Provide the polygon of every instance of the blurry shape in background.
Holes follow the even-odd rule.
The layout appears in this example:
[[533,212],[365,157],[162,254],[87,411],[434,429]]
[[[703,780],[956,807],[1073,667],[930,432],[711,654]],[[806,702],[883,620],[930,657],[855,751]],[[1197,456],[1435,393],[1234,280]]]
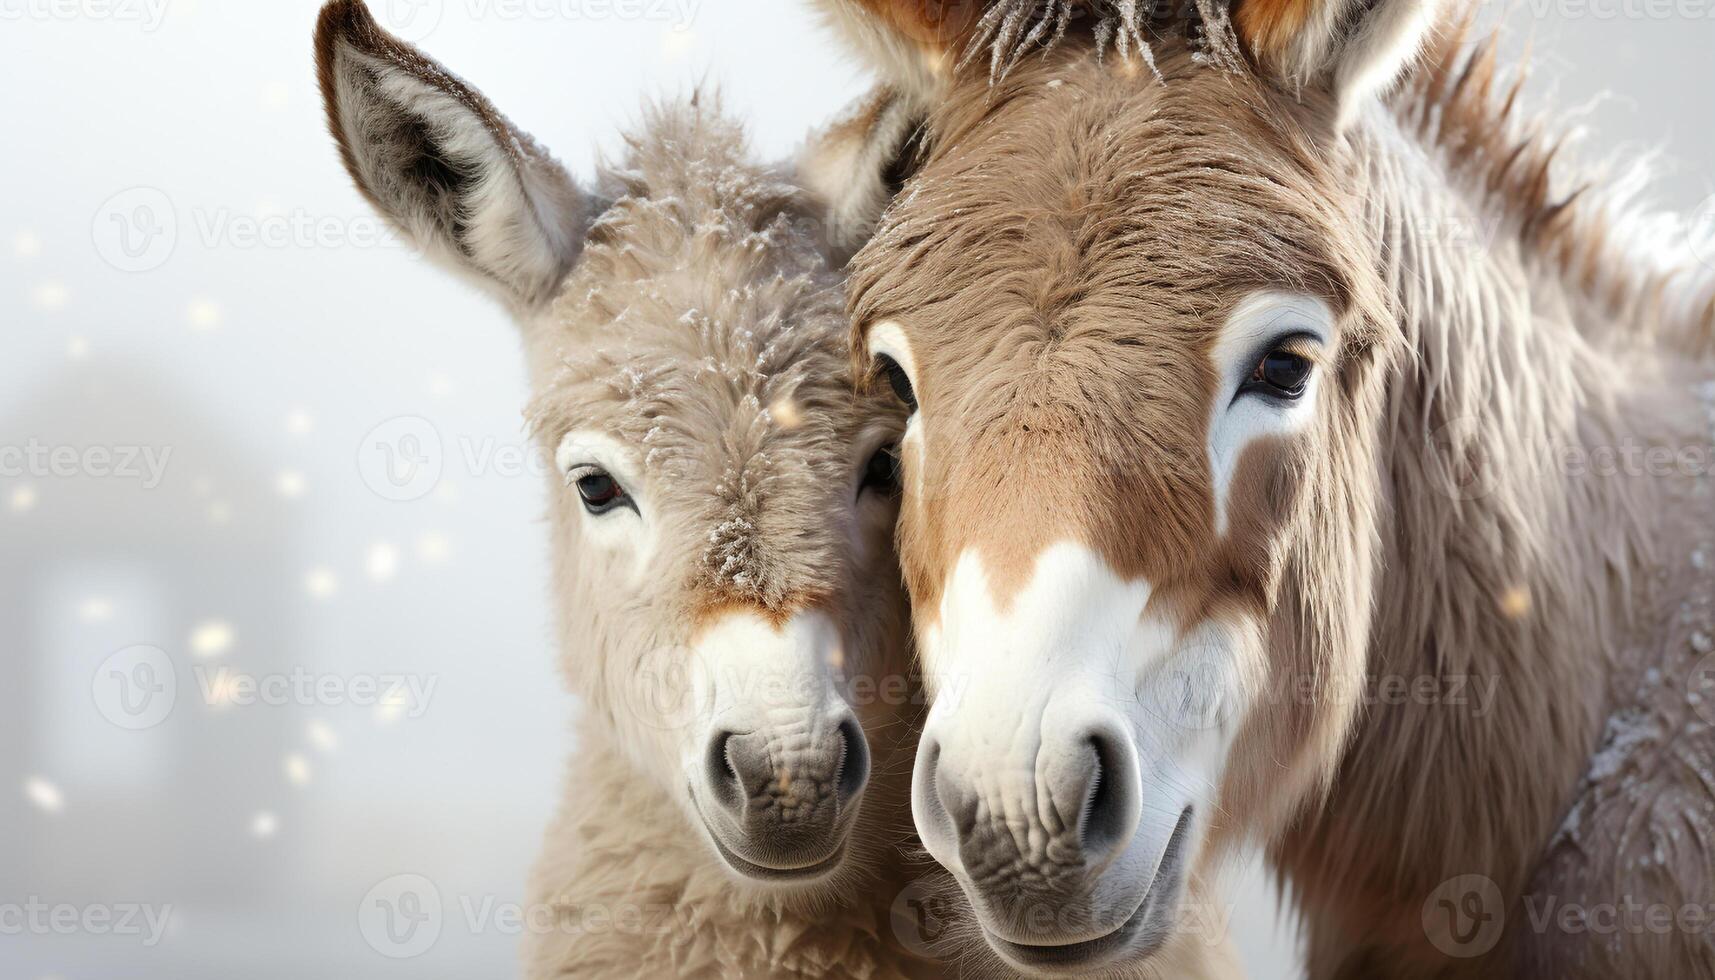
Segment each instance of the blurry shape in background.
[[50,814],[57,814],[64,809],[64,798],[58,787],[44,778],[37,776],[30,776],[24,782],[23,787],[26,798],[39,809]]
[[372,545],[368,553],[366,565],[368,575],[373,582],[382,583],[390,581],[397,575],[399,563],[399,552],[390,542],[378,541]]
[[296,499],[302,496],[306,489],[306,481],[304,476],[301,472],[293,470],[281,471],[276,480],[276,491],[285,499]]
[[267,840],[272,838],[279,832],[279,819],[273,812],[264,810],[255,814],[251,821],[250,830],[252,836],[260,840]]
[[307,725],[307,736],[311,744],[324,753],[333,753],[338,747],[338,738],[330,726],[321,720],[314,720]]
[[314,419],[305,409],[295,408],[288,412],[285,421],[285,428],[288,434],[296,436],[308,435],[314,428]]
[[383,694],[374,711],[375,720],[378,725],[390,725],[405,715],[407,704],[407,700],[403,692],[397,691],[390,691]]
[[189,640],[192,653],[201,658],[210,658],[225,654],[232,646],[234,639],[234,631],[228,623],[220,620],[208,620],[196,625],[191,632]]
[[421,562],[430,565],[437,565],[446,562],[450,556],[450,543],[445,535],[437,531],[426,531],[419,535],[416,542],[416,555]]
[[201,330],[206,330],[218,327],[221,321],[221,311],[219,306],[211,300],[203,297],[197,297],[190,302],[187,309],[187,320],[194,329]]
[[40,254],[42,247],[39,237],[29,230],[21,230],[15,234],[12,242],[14,255],[22,259],[33,258]]
[[305,589],[312,598],[324,599],[332,597],[338,590],[338,578],[333,571],[325,567],[317,567],[308,572],[305,578]]
[[32,291],[31,295],[33,304],[37,309],[45,311],[52,311],[60,309],[65,306],[69,298],[69,291],[63,283],[56,281],[47,281],[36,286]]
[[85,622],[96,623],[104,622],[111,618],[113,611],[112,601],[102,596],[91,596],[83,600],[79,605],[78,612],[79,618]]
[[90,348],[87,338],[80,336],[74,336],[67,342],[67,355],[73,359],[82,359],[88,355]]
[[14,488],[9,497],[9,507],[15,513],[24,513],[33,509],[38,501],[38,493],[33,486],[26,484]]
[[310,782],[312,774],[310,763],[306,757],[298,753],[294,753],[287,756],[284,762],[284,769],[288,781],[297,786],[305,786]]

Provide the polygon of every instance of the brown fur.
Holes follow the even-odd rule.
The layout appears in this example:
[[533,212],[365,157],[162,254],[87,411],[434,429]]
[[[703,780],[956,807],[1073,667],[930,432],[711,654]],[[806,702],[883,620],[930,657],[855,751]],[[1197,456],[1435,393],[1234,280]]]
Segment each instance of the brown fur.
[[[1263,837],[1305,912],[1312,976],[1715,976],[1715,952],[1706,933],[1609,937],[1532,928],[1530,900],[1705,902],[1715,893],[1715,735],[1700,719],[1691,666],[1711,623],[1710,538],[1715,518],[1708,473],[1600,477],[1568,471],[1555,447],[1711,446],[1712,365],[1680,354],[1708,352],[1715,330],[1709,275],[1686,261],[1651,268],[1621,238],[1624,215],[1564,189],[1540,143],[1517,135],[1515,96],[1492,97],[1493,55],[1465,61],[1444,41],[1386,111],[1373,106],[1342,130],[1342,107],[1326,89],[1198,63],[1199,44],[1169,30],[1154,50],[1155,77],[1100,58],[1098,34],[1014,59],[1000,77],[969,70],[924,93],[926,162],[854,265],[850,299],[860,331],[893,320],[911,337],[925,451],[908,461],[900,544],[916,613],[928,624],[953,561],[968,547],[982,552],[1006,594],[1046,542],[1069,537],[1099,549],[1117,569],[1161,583],[1187,620],[1224,601],[1265,610],[1270,654],[1261,681],[1308,680],[1307,692],[1264,700],[1234,748],[1221,798],[1224,831]],[[1296,439],[1252,445],[1233,484],[1233,534],[1213,540],[1203,456],[1211,334],[1237,297],[1259,287],[1321,295],[1341,317],[1319,423]],[[1493,880],[1505,934],[1466,958],[1431,944],[1437,890],[1462,874]],[[1496,685],[1489,710],[1438,703],[1363,707],[1355,696],[1375,678],[1459,678]],[[1473,243],[1454,234],[1499,216],[1500,235]],[[1239,35],[1273,36],[1239,8]]]

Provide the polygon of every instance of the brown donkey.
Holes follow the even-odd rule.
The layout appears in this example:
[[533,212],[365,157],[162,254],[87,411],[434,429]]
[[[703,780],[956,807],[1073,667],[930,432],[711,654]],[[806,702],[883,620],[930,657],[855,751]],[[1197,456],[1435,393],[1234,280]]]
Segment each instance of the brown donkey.
[[1186,925],[1185,910],[1218,900],[1217,874],[1243,841],[1261,841],[1303,910],[1311,977],[1715,976],[1715,664],[1711,651],[1715,302],[1709,269],[1598,181],[1572,193],[1544,145],[1526,137],[1488,48],[1465,57],[1461,22],[1418,0],[1212,0],[1177,10],[1125,0],[820,0],[822,9],[921,114],[913,174],[854,263],[848,290],[861,347],[909,407],[899,543],[933,705],[917,759],[912,807],[921,838],[965,894],[980,956],[1038,975],[1178,976],[1222,971],[1227,953]]

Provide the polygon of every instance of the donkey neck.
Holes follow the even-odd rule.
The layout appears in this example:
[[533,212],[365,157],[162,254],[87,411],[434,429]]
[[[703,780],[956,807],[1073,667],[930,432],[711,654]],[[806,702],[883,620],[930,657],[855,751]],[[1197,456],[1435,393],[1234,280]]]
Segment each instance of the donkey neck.
[[1563,815],[1626,674],[1642,669],[1625,654],[1654,629],[1653,556],[1685,526],[1687,479],[1653,477],[1641,463],[1650,447],[1694,445],[1694,378],[1645,350],[1622,324],[1598,323],[1589,298],[1534,252],[1516,222],[1487,205],[1483,191],[1380,106],[1351,137],[1356,170],[1366,184],[1364,221],[1396,312],[1401,343],[1385,362],[1377,460],[1384,502],[1378,521],[1379,558],[1364,690],[1415,692],[1363,710],[1326,805],[1276,851],[1306,902],[1331,913],[1314,927],[1352,939],[1386,907],[1414,935],[1423,897],[1456,874],[1483,874],[1516,895]]

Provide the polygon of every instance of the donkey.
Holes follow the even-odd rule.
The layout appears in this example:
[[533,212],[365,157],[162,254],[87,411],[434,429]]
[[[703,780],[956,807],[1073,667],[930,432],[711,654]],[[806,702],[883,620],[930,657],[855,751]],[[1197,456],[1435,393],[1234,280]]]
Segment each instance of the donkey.
[[[858,234],[840,214],[860,209],[812,195],[789,170],[752,164],[741,128],[703,98],[653,109],[618,166],[605,166],[587,191],[472,87],[381,29],[360,1],[338,0],[322,8],[315,45],[328,125],[351,177],[369,202],[422,252],[501,298],[521,326],[534,396],[527,416],[541,452],[554,461],[550,513],[562,672],[584,701],[563,801],[531,880],[524,956],[527,976],[888,977],[932,975],[931,965],[888,927],[900,849],[910,841],[906,782],[917,720],[907,673],[909,617],[890,537],[898,503],[894,449],[904,412],[891,396],[854,395],[842,292],[831,244]],[[876,127],[873,111],[830,131],[814,149],[833,166],[863,147],[841,143]],[[882,187],[843,182],[864,200],[884,196]]]
[[1310,977],[1715,976],[1715,700],[1711,637],[1715,512],[1708,471],[1715,438],[1715,285],[1678,232],[1643,215],[1618,185],[1592,173],[1569,184],[1552,142],[1532,137],[1490,45],[1469,54],[1468,20],[1422,0],[1209,0],[1178,6],[1102,0],[818,0],[829,21],[921,114],[909,179],[848,271],[855,344],[912,410],[901,448],[904,496],[897,535],[931,707],[916,760],[912,804],[923,845],[955,878],[982,955],[1032,975],[1184,976],[1225,970],[1223,936],[1198,935],[1183,913],[1216,902],[1222,869],[1243,842],[1261,842],[1303,912]]

